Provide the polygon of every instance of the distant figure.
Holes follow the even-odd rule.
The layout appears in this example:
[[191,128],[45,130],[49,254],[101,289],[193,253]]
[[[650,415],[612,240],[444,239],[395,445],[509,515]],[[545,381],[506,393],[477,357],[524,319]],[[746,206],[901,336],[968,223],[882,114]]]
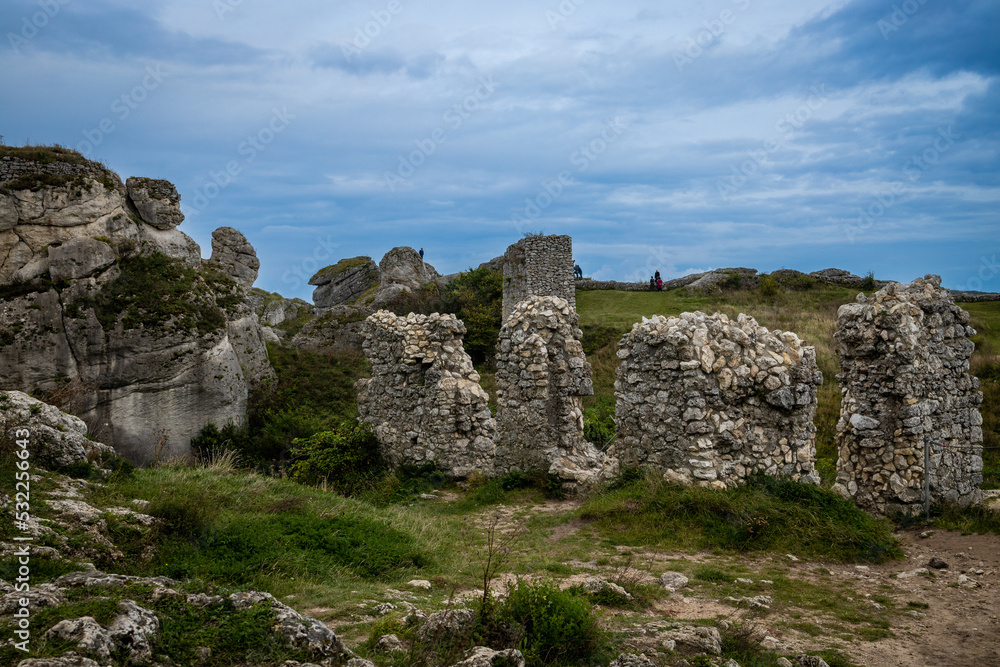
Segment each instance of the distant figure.
[[582,279],[583,275],[581,267],[577,264],[575,264],[574,269],[574,274],[575,278]]
[[655,279],[652,275],[649,280],[649,287],[650,291],[655,291],[656,289],[656,281]]
[[656,281],[656,285],[657,291],[662,291],[663,287],[663,282],[661,278],[657,277]]
[[657,281],[660,281],[661,279],[660,271],[656,270],[654,276]]
[[421,247],[419,251],[419,255],[421,259],[421,261],[423,261],[424,255],[424,249]]

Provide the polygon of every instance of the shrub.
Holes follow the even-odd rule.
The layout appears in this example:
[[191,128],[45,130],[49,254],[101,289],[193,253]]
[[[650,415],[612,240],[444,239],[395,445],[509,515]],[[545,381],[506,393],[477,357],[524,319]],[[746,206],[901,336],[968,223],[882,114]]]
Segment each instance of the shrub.
[[570,664],[591,657],[603,648],[604,638],[594,617],[591,605],[587,600],[569,591],[560,590],[553,582],[519,582],[508,590],[508,594],[482,622],[481,630],[491,637],[518,637],[516,647],[522,651],[528,665],[555,665]]
[[292,468],[294,478],[308,484],[327,483],[340,493],[351,494],[363,489],[387,468],[381,456],[378,443],[373,430],[369,424],[343,422],[339,428],[318,433],[308,438],[294,440],[292,453],[295,458]]
[[764,274],[760,276],[758,289],[761,296],[767,298],[772,298],[778,295],[780,291],[780,285],[774,276],[768,274]]

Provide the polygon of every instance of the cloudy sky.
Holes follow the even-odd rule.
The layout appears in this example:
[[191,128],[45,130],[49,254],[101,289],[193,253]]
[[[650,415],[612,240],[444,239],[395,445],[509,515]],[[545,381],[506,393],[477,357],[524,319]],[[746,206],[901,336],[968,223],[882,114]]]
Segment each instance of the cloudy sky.
[[993,0],[679,0],[675,2],[573,0],[478,2],[434,0],[144,0],[4,0],[0,7],[0,134],[8,145],[57,143],[78,149],[123,175],[165,178],[177,184],[187,218],[181,227],[209,252],[211,230],[227,224],[244,232],[263,261],[258,287],[309,298],[308,279],[316,269],[346,256],[380,256],[397,244],[421,247],[442,274],[463,270],[499,255],[526,232],[569,233],[584,273],[598,279],[645,280],[656,269],[668,277],[719,267],[816,270],[833,266],[888,279],[909,280],[929,272],[941,274],[947,287],[1000,291],[1000,39],[1000,4]]

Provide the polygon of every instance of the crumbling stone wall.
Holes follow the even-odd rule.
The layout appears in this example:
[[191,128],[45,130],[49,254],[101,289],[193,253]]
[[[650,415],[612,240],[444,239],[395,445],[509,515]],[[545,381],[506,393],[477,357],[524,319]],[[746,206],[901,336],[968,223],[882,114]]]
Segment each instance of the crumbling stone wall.
[[533,296],[519,303],[501,328],[498,345],[496,378],[497,386],[497,422],[498,432],[495,465],[496,472],[541,470],[559,476],[567,485],[588,484],[616,472],[617,464],[584,439],[582,396],[593,394],[592,370],[584,355],[576,310],[566,300],[553,296]]
[[696,311],[675,317],[655,316],[638,324],[618,342],[620,363],[616,373],[616,425],[619,438],[615,449],[622,464],[649,465],[662,470],[669,481],[722,488],[734,485],[755,473],[786,477],[818,484],[815,468],[815,429],[813,422],[822,375],[817,368],[814,347],[804,345],[793,332],[769,331],[744,313],[733,322],[724,314],[707,315]]
[[475,469],[489,475],[492,470],[495,424],[488,406],[488,394],[479,386],[479,377],[462,343],[467,328],[454,315],[444,314],[398,316],[388,311],[378,311],[366,319],[363,349],[372,366],[372,378],[357,381],[360,419],[373,424],[385,457],[391,466],[435,462],[440,470],[453,478],[465,478]]
[[924,478],[924,437],[932,443],[929,474],[932,503],[948,500],[962,504],[981,503],[983,421],[978,409],[982,401],[978,380],[969,374],[969,360],[974,348],[968,313],[955,305],[938,276],[928,275],[907,285],[891,283],[868,298],[862,295],[839,309],[836,337],[841,361],[840,381],[843,398],[837,436],[839,449],[837,489],[868,511],[884,514],[900,511],[914,514],[922,509]]
[[575,310],[574,265],[572,251],[572,237],[564,235],[532,235],[524,238],[509,247],[504,256],[503,266],[504,280],[503,305],[503,321],[507,320],[520,302],[532,296],[555,296],[565,300]]

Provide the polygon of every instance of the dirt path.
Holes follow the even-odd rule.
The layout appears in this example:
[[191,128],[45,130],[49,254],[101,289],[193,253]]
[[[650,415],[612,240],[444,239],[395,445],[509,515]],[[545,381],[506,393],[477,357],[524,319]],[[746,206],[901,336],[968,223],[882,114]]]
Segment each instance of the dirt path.
[[[848,652],[867,667],[989,667],[1000,664],[1000,553],[1000,536],[967,535],[945,531],[934,531],[929,538],[920,538],[916,532],[900,533],[906,555],[906,561],[871,567],[869,574],[871,583],[888,583],[894,586],[902,603],[912,601],[929,605],[926,609],[914,609],[902,625],[892,628],[896,637],[875,642],[858,642],[847,648]],[[944,569],[927,568],[933,577],[917,576],[900,579],[897,574],[927,567],[931,557],[940,558],[949,565]],[[871,585],[860,579],[862,590]],[[961,576],[967,577],[969,581],[959,585]]]

